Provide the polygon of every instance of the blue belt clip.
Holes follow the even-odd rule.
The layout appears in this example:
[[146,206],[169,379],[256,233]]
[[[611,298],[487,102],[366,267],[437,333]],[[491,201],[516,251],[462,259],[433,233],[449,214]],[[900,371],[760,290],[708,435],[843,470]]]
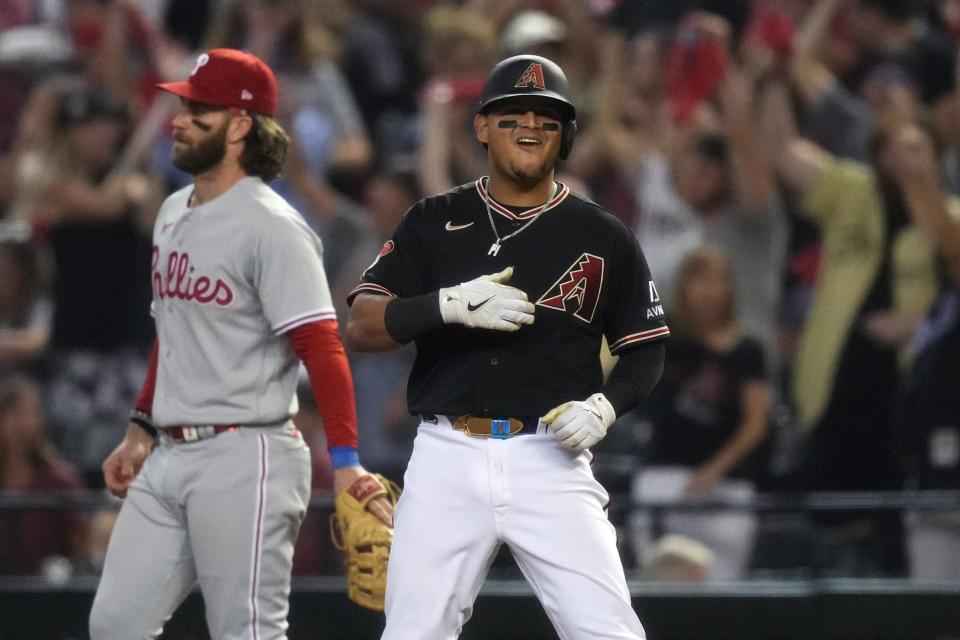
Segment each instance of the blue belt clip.
[[510,437],[511,433],[511,427],[508,420],[500,419],[491,419],[490,425],[491,437],[498,439],[506,439]]

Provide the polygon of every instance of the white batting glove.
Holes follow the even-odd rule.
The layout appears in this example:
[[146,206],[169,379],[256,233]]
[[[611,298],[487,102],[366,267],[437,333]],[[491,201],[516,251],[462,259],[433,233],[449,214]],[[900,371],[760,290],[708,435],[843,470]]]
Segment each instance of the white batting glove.
[[566,446],[575,451],[582,451],[595,445],[605,437],[608,429],[617,418],[614,408],[602,393],[596,393],[584,401],[574,401],[565,403],[551,410],[542,420],[549,425],[550,431]]
[[445,324],[461,324],[471,328],[479,328],[506,331],[518,331],[521,325],[528,325],[534,322],[534,305],[528,302],[527,295],[519,289],[504,285],[513,275],[513,267],[509,267],[498,273],[486,275],[450,288],[440,288],[439,293],[440,311]]

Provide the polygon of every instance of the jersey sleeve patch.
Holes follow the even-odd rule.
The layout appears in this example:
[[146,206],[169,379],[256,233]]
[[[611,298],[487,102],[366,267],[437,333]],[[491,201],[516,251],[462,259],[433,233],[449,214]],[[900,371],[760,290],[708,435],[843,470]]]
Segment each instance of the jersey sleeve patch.
[[376,257],[369,267],[364,271],[367,272],[374,268],[378,263],[381,258],[389,254],[394,250],[396,245],[394,240],[388,240],[384,244]]
[[336,313],[334,309],[330,307],[299,314],[276,325],[272,329],[276,335],[282,334],[302,325],[321,320],[336,320]]

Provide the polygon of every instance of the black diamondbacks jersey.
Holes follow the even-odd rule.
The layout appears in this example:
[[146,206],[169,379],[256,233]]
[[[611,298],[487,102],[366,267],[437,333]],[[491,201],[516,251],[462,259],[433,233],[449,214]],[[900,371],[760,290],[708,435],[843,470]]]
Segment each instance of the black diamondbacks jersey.
[[[647,341],[664,339],[669,334],[659,296],[640,247],[632,232],[615,216],[559,185],[549,207],[537,216],[542,207],[525,210],[503,206],[488,197],[483,179],[418,202],[408,211],[348,299],[349,304],[360,293],[405,297],[426,294],[514,266],[513,278],[506,284],[522,289],[536,306],[534,323],[512,333],[447,325],[417,339],[417,356],[409,379],[408,400],[411,413],[470,414],[494,417],[543,415],[561,402],[583,399],[603,388],[599,354],[603,334],[615,354]],[[500,239],[522,228],[514,237],[504,240],[495,254],[490,249],[497,239],[490,225],[493,218]]]

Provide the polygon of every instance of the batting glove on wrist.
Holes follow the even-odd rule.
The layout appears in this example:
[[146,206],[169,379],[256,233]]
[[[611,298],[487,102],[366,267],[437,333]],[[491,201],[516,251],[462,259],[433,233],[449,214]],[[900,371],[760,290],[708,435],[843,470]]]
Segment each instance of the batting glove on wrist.
[[486,275],[450,288],[439,289],[439,305],[444,324],[461,324],[468,327],[508,331],[518,331],[521,325],[528,325],[534,322],[534,305],[528,302],[527,295],[519,289],[504,285],[512,277],[513,267],[509,267],[498,273]]
[[615,409],[601,392],[590,396],[586,401],[572,401],[554,408],[542,419],[544,423],[548,424],[551,432],[566,446],[575,451],[582,451],[595,445],[604,438],[610,425],[616,420]]

